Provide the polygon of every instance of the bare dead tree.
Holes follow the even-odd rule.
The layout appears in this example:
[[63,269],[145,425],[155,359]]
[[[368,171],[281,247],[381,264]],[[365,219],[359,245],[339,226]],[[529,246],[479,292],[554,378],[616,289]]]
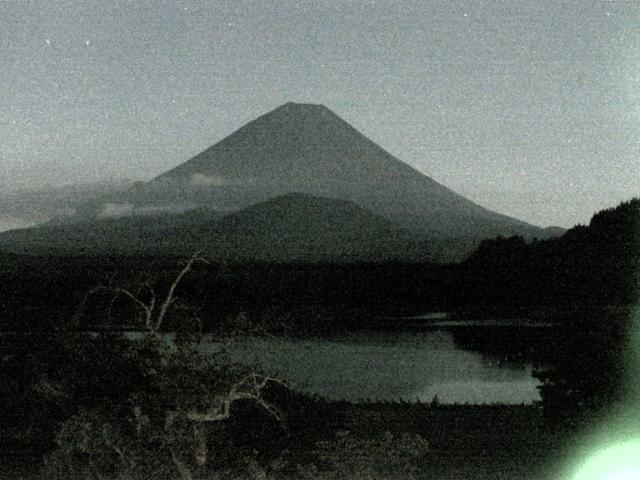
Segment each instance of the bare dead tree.
[[[78,310],[72,320],[75,325],[79,325],[82,316],[90,298],[96,294],[103,293],[112,294],[108,311],[110,312],[113,305],[117,298],[122,296],[128,299],[139,309],[143,316],[144,329],[150,333],[158,334],[170,308],[176,301],[175,291],[184,278],[192,269],[195,263],[199,262],[209,264],[208,260],[202,256],[200,250],[190,258],[182,269],[174,279],[164,299],[159,304],[154,287],[147,281],[140,286],[135,293],[128,289],[111,285],[102,285],[95,287],[87,292],[84,297]],[[142,291],[148,292],[150,298],[145,301],[141,299]]]
[[[230,418],[233,403],[244,400],[254,402],[278,422],[282,421],[282,416],[276,407],[264,398],[263,391],[269,382],[282,383],[277,378],[251,373],[235,383],[225,393],[212,393],[209,407],[203,411],[191,410],[167,410],[164,416],[164,430],[170,433],[177,419],[181,417],[192,423],[195,446],[193,453],[196,464],[203,465],[207,462],[207,448],[204,427],[207,423],[224,421]],[[175,277],[162,301],[158,299],[156,292],[150,282],[144,282],[135,291],[109,284],[97,286],[86,293],[80,308],[74,317],[78,325],[91,296],[101,293],[112,294],[109,306],[109,312],[117,298],[123,297],[129,300],[140,311],[145,331],[155,336],[159,336],[162,325],[176,300],[176,290],[184,278],[192,269],[196,262],[209,263],[198,251],[194,254]],[[181,480],[193,480],[193,475],[188,464],[174,447],[169,447],[170,457],[179,473]],[[141,435],[145,418],[140,405],[133,405],[133,412],[136,424],[136,432]],[[169,360],[171,354],[167,351],[162,351],[164,360]],[[110,445],[115,451],[121,453],[114,444]]]

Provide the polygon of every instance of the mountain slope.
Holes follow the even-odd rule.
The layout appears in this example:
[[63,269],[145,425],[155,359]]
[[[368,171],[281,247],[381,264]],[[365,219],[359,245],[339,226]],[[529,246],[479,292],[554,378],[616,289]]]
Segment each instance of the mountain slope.
[[211,226],[205,227],[210,229],[208,253],[214,258],[239,261],[302,262],[339,262],[401,260],[424,261],[428,256],[420,237],[382,217],[368,212],[352,202],[295,193],[274,198],[257,204],[225,217]]
[[[436,261],[460,261],[484,239],[499,236],[521,235],[526,238],[548,238],[555,233],[488,210],[455,193],[397,159],[360,133],[324,106],[288,103],[254,120],[190,160],[148,182],[137,182],[126,191],[101,195],[76,208],[74,217],[59,220],[67,224],[49,235],[48,230],[37,229],[10,233],[2,238],[19,250],[29,252],[29,247],[74,253],[99,250],[116,252],[147,251],[170,254],[188,249],[214,234],[206,219],[193,218],[186,224],[174,213],[200,207],[219,212],[232,212],[294,192],[323,198],[323,207],[341,209],[347,204],[331,203],[329,197],[367,211],[367,216],[353,210],[336,227],[318,212],[308,217],[300,216],[291,197],[281,205],[268,204],[262,208],[293,208],[290,218],[300,217],[279,229],[263,229],[263,235],[288,239],[287,248],[272,258],[299,258],[333,258],[340,252],[348,258],[373,258],[374,248],[366,239],[361,247],[355,246],[355,236],[345,236],[351,222],[356,222],[362,235],[367,236],[361,217],[380,227],[382,220],[394,223],[404,241],[420,242],[418,257],[426,256]],[[270,241],[256,237],[262,217],[245,212],[236,226],[245,232],[241,238],[230,231],[232,223],[220,224],[226,235],[218,239],[228,251],[239,257]],[[397,256],[400,249],[383,234],[385,246],[379,246],[379,260]],[[316,246],[306,250],[302,244],[298,253],[290,244],[295,239],[315,242]],[[295,237],[303,224],[313,235]],[[154,214],[155,221],[134,220]],[[305,208],[318,201],[305,198]],[[333,228],[343,229],[333,237],[330,232]],[[164,218],[162,227],[155,223],[158,218]],[[268,217],[278,221],[270,210]],[[248,219],[256,223],[252,230]]]
[[251,262],[375,262],[392,260],[423,261],[430,259],[422,237],[382,217],[366,211],[352,202],[300,194],[289,194],[262,202],[226,216],[218,212],[199,209],[180,214],[161,214],[153,216],[99,219],[72,224],[53,224],[0,234],[0,249],[8,252],[37,254],[140,255],[170,255],[189,256],[195,251],[204,249],[206,255],[215,260],[234,262],[246,261]]
[[407,228],[416,229],[438,237],[465,237],[477,240],[498,235],[547,236],[543,230],[515,219],[485,209],[450,190],[402,162],[368,139],[324,106],[288,103],[254,120],[190,160],[149,182],[144,190],[147,196],[179,191],[190,201],[209,203],[219,209],[237,209],[279,195],[295,191],[353,201],[371,212],[382,215]]

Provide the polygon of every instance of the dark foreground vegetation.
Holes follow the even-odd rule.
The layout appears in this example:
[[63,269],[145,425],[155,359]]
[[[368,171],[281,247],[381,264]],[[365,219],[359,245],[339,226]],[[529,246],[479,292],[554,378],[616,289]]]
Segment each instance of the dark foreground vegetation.
[[165,349],[152,332],[141,343],[127,341],[118,336],[67,332],[53,337],[23,337],[20,342],[28,352],[10,366],[15,383],[3,379],[4,397],[10,401],[3,405],[2,458],[5,472],[50,479],[100,478],[143,479],[202,479],[225,478],[252,479],[385,479],[410,478],[539,479],[542,473],[551,471],[569,431],[549,422],[541,406],[452,406],[432,404],[354,404],[324,401],[293,392],[276,380],[222,362],[223,353],[203,364],[201,356],[194,354],[196,336],[184,335],[176,350]]
[[157,332],[149,331],[140,341],[127,340],[117,333],[62,330],[53,334],[17,334],[3,337],[1,384],[0,472],[13,472],[16,478],[78,479],[83,478],[158,479],[312,479],[481,478],[530,479],[550,478],[574,435],[602,419],[601,415],[620,399],[622,376],[615,341],[598,336],[597,330],[558,352],[558,360],[551,369],[541,371],[543,400],[540,405],[504,406],[439,405],[437,400],[426,404],[330,402],[293,391],[277,379],[229,362],[222,351],[206,358],[197,350],[198,330],[185,330],[177,336],[175,348],[168,347]]
[[[150,257],[38,257],[3,255],[0,277],[2,335],[0,349],[0,433],[3,469],[19,478],[30,474],[52,479],[83,478],[157,479],[270,478],[539,478],[561,453],[564,440],[621,400],[625,391],[627,346],[632,307],[638,290],[639,199],[595,215],[589,227],[576,227],[560,238],[527,244],[519,238],[488,240],[464,263],[453,265],[212,265],[195,256],[191,260]],[[557,327],[545,350],[531,350],[534,339],[494,330],[490,337],[459,331],[456,339],[468,348],[507,359],[512,355],[530,355],[538,359],[542,404],[533,406],[350,405],[308,398],[267,375],[230,363],[222,352],[205,358],[197,348],[203,332],[212,332],[222,340],[236,333],[322,334],[361,328],[390,328],[388,317],[431,309],[471,310],[478,316],[511,315],[534,307],[553,314],[543,316]],[[143,332],[140,341],[125,340],[121,332],[127,329]],[[162,340],[166,332],[177,332],[175,347]]]

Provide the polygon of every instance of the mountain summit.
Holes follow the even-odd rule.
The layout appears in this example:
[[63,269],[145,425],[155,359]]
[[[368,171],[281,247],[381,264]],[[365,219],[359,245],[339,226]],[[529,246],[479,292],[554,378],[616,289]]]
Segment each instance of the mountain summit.
[[[176,239],[191,235],[197,243],[224,233],[229,250],[233,242],[242,242],[231,231],[232,225],[256,237],[249,220],[265,228],[256,230],[274,238],[279,235],[311,245],[319,238],[334,244],[342,239],[355,246],[354,239],[380,237],[381,242],[367,240],[367,248],[344,250],[336,247],[325,252],[343,252],[348,257],[374,257],[373,252],[387,252],[379,258],[398,258],[392,250],[413,250],[406,245],[419,245],[417,257],[443,261],[459,260],[468,254],[484,239],[499,236],[550,237],[550,232],[510,217],[490,211],[459,195],[401,161],[367,138],[329,109],[321,105],[287,103],[255,119],[186,162],[147,182],[139,182],[126,192],[98,198],[79,209],[78,217],[97,222],[95,228],[113,230],[123,222],[104,227],[102,220],[153,213],[156,217],[134,228],[143,246],[154,242],[154,222],[161,221],[167,238]],[[198,207],[224,214],[246,211],[212,228],[208,217],[188,216],[185,224],[173,229],[170,224],[178,217],[170,214]],[[294,230],[305,229],[308,238],[288,234],[282,229],[264,227],[265,218]],[[315,247],[295,257],[311,258],[323,249]],[[335,229],[340,235],[329,236],[318,233],[323,229]],[[333,217],[332,223],[328,221],[332,209],[350,213]],[[366,221],[376,225],[367,229]],[[295,249],[288,247],[281,252],[290,252]],[[276,203],[269,201],[281,197]]]
[[547,236],[543,230],[518,220],[488,210],[459,195],[399,160],[363,135],[333,112],[322,105],[287,103],[250,122],[227,137],[186,162],[154,179],[145,186],[148,191],[178,191],[193,203],[207,203],[211,208],[235,210],[285,193],[298,192],[353,201],[371,212],[387,217],[402,226],[441,237],[464,239],[474,242],[483,238],[499,235]]

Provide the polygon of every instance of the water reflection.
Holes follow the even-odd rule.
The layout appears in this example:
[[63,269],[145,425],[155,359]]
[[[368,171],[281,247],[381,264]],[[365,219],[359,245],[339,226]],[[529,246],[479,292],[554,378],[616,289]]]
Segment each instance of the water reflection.
[[294,386],[310,393],[321,395],[331,399],[396,401],[400,400],[430,402],[436,395],[441,403],[529,403],[540,399],[536,386],[540,383],[531,376],[532,366],[527,364],[502,363],[476,352],[464,350],[455,344],[452,333],[445,331],[428,331],[430,332],[370,333],[332,339],[238,338],[231,340],[227,347],[231,359],[243,364],[252,365],[285,379]]

